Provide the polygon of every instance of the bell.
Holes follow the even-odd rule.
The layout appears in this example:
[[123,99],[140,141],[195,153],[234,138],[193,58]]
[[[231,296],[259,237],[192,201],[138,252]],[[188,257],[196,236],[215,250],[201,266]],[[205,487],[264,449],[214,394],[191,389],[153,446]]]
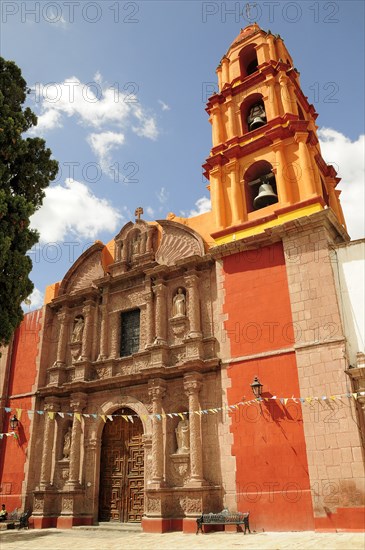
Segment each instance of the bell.
[[253,202],[253,207],[254,205],[255,210],[263,208],[270,205],[278,202],[278,196],[275,194],[271,185],[267,183],[263,183],[259,188],[259,193],[255,198]]
[[262,116],[258,116],[253,119],[249,126],[249,131],[254,130],[266,124],[266,118],[260,117]]

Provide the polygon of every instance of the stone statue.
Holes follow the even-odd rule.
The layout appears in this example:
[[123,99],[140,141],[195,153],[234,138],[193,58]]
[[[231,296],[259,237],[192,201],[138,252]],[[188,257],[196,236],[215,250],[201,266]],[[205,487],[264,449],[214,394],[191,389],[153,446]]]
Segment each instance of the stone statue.
[[175,430],[177,441],[177,449],[176,454],[184,454],[189,453],[190,449],[190,437],[189,422],[186,418],[180,421],[177,426]]
[[64,437],[63,454],[63,458],[67,460],[69,460],[69,457],[71,449],[71,428],[69,427]]
[[76,318],[73,330],[71,342],[79,342],[82,340],[82,336],[84,327],[84,319],[81,317],[77,317],[79,318]]
[[137,234],[133,240],[132,243],[132,256],[134,256],[140,253],[140,246],[141,238],[140,233],[137,233]]
[[183,292],[183,288],[179,287],[173,299],[173,317],[178,317],[187,315],[186,314],[186,300],[185,295]]

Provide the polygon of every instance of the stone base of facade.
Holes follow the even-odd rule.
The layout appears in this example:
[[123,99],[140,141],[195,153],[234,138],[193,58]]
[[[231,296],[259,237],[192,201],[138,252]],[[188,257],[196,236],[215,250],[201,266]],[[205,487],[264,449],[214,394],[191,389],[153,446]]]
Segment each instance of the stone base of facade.
[[75,526],[83,526],[81,525],[89,526],[94,524],[92,517],[83,517],[61,516],[56,517],[38,516],[31,516],[29,521],[32,526],[37,529],[54,528],[66,529],[71,528]]
[[181,531],[185,533],[195,533],[197,529],[197,524],[195,518],[142,518],[142,526],[143,532],[150,533],[163,533],[175,531]]
[[337,508],[336,513],[330,513],[324,517],[314,517],[315,531],[320,532],[365,532],[365,507],[352,508]]

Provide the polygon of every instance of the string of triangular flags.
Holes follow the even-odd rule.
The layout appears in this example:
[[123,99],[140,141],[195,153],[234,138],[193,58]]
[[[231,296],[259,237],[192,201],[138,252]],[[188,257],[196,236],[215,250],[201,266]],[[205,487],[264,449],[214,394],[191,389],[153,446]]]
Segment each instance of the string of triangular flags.
[[[240,407],[255,404],[262,402],[278,401],[285,406],[291,401],[291,402],[311,405],[316,402],[321,402],[324,404],[336,401],[342,401],[343,398],[353,399],[357,400],[361,396],[365,396],[365,392],[354,392],[352,393],[339,394],[328,396],[324,395],[319,397],[279,397],[275,396],[267,397],[260,397],[246,401],[240,401],[232,405],[227,405],[220,407],[215,407],[193,411],[189,413],[189,411],[162,413],[140,414],[110,414],[92,413],[70,412],[35,410],[30,410],[19,408],[4,407],[5,413],[15,413],[18,420],[21,420],[22,413],[26,412],[30,420],[35,414],[42,415],[46,415],[49,419],[54,420],[56,416],[64,417],[74,417],[81,422],[81,417],[95,419],[100,418],[105,422],[108,420],[112,421],[117,417],[121,417],[128,422],[134,422],[134,418],[151,419],[156,418],[160,420],[167,418],[179,417],[183,420],[187,415],[192,414],[202,415],[209,414],[215,414],[224,411],[232,412]],[[12,432],[0,435],[17,435]]]
[[13,432],[6,432],[0,433],[0,440],[4,438],[5,437],[11,437],[11,436],[15,438],[16,439],[18,439],[18,434],[17,436],[16,432],[12,431]]

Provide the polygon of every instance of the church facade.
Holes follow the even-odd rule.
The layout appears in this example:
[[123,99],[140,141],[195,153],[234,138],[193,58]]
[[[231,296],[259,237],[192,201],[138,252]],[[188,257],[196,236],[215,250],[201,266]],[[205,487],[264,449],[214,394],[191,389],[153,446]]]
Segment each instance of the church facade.
[[241,31],[217,68],[219,90],[206,104],[213,135],[213,147],[204,165],[213,209],[194,218],[181,218],[170,213],[165,221],[145,222],[138,207],[135,221],[125,225],[111,243],[96,242],[74,263],[61,282],[48,287],[43,308],[27,315],[1,358],[1,419],[3,436],[1,443],[1,498],[8,508],[31,509],[35,527],[66,527],[96,524],[101,521],[141,522],[145,532],[194,531],[201,512],[250,511],[250,525],[257,530],[363,529],[365,497],[364,474],[364,352],[352,338],[351,364],[341,302],[341,286],[333,265],[333,250],[350,246],[339,198],[337,172],[323,161],[317,137],[316,113],[301,90],[298,73],[281,38],[252,25]]

